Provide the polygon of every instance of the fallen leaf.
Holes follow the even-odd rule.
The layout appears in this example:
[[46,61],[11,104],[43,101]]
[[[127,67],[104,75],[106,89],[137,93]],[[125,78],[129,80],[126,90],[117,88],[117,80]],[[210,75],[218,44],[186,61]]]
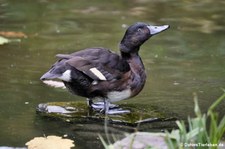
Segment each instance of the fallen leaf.
[[69,139],[63,139],[62,137],[54,136],[49,136],[45,137],[36,137],[30,141],[25,144],[27,147],[28,145],[28,149],[70,149],[70,148],[75,146],[74,143],[74,141]]
[[0,45],[1,45],[11,42],[21,42],[21,40],[19,39],[8,39],[4,37],[0,36]]
[[11,37],[22,38],[27,38],[27,35],[22,32],[18,32],[8,31],[0,31],[0,35],[7,37]]
[[0,45],[2,45],[10,42],[11,41],[6,38],[0,36]]

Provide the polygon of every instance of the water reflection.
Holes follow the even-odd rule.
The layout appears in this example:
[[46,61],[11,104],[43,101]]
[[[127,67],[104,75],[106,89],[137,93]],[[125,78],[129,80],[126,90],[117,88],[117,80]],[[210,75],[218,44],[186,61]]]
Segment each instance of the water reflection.
[[[47,87],[39,81],[40,75],[44,73],[55,60],[54,55],[58,53],[70,53],[88,47],[101,46],[116,50],[119,42],[125,30],[122,26],[131,24],[137,21],[148,22],[154,24],[171,24],[171,29],[161,35],[154,37],[142,47],[141,53],[148,75],[147,83],[142,93],[138,96],[125,102],[133,103],[140,102],[155,106],[171,114],[184,118],[188,115],[192,114],[193,108],[192,92],[198,92],[200,105],[205,110],[218,97],[223,93],[219,88],[224,88],[225,61],[224,24],[224,1],[220,1],[206,0],[201,2],[192,0],[190,1],[165,0],[153,1],[141,0],[125,1],[118,1],[114,0],[109,3],[103,0],[97,1],[55,1],[45,0],[29,1],[0,0],[0,31],[6,31],[23,32],[29,37],[21,39],[20,43],[15,42],[4,45],[0,45],[0,100],[0,126],[1,130],[0,139],[0,145],[17,146],[24,146],[25,142],[36,136],[43,136],[43,134],[54,134],[63,135],[63,131],[64,127],[55,122],[50,122],[47,120],[38,120],[35,117],[35,108],[40,102],[82,100],[82,98],[73,96],[66,91]],[[220,114],[224,114],[224,102],[219,109]],[[79,142],[81,149],[83,142]],[[82,137],[77,140],[82,141]],[[50,127],[54,123],[54,127]],[[96,138],[95,141],[99,142]]]

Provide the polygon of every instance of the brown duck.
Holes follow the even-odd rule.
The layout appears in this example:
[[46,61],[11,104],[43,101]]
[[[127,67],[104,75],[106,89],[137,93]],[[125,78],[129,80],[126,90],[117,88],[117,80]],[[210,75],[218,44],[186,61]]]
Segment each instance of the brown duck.
[[[95,109],[100,109],[108,114],[123,113],[123,110],[114,109],[112,104],[109,103],[130,98],[136,96],[143,89],[146,79],[146,75],[144,67],[141,58],[138,53],[141,45],[151,37],[169,28],[169,25],[157,26],[153,26],[145,23],[139,22],[130,26],[125,33],[124,37],[121,41],[119,46],[121,55],[119,55],[105,48],[89,48],[70,54],[61,54],[55,55],[60,59],[39,79],[44,80],[58,79],[62,80],[68,90],[77,95],[87,98],[89,102],[89,106]],[[96,99],[100,99],[104,101],[101,105],[100,102],[96,103],[92,101]]]

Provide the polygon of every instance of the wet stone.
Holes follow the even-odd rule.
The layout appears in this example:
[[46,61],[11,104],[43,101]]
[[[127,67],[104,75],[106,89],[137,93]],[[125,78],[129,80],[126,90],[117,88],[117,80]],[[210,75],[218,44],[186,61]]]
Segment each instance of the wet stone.
[[[110,124],[115,124],[124,125],[128,126],[135,127],[141,124],[142,124],[140,128],[141,129],[151,129],[174,128],[175,125],[176,127],[175,120],[177,119],[167,116],[167,113],[164,113],[154,107],[147,106],[142,104],[126,104],[124,103],[119,105],[120,108],[131,111],[129,112],[131,113],[117,114],[107,115],[107,119]],[[106,116],[102,113],[91,109],[86,105],[86,102],[78,101],[74,101],[76,102],[56,102],[42,103],[37,106],[37,113],[43,116],[50,118],[58,119],[64,122],[75,123],[85,123],[94,121],[95,122],[104,122]]]
[[165,140],[166,135],[163,133],[155,133],[141,132],[137,132],[132,134],[131,134],[121,140],[116,141],[113,145],[113,148],[118,149],[144,149],[149,148],[166,149],[168,148],[166,143]]

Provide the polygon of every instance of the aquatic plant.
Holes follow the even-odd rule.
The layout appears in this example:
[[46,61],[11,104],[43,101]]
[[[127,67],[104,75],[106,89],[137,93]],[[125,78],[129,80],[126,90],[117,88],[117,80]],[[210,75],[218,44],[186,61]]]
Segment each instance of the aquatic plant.
[[175,130],[174,129],[171,133],[167,132],[166,143],[167,141],[168,148],[173,149],[177,149],[177,148],[181,149],[190,148],[202,148],[216,149],[219,147],[225,147],[225,144],[220,143],[221,140],[225,132],[225,117],[224,115],[220,121],[219,120],[218,114],[214,111],[217,106],[225,99],[225,92],[221,97],[216,100],[209,108],[207,113],[202,114],[199,107],[198,103],[197,96],[198,95],[194,94],[194,100],[195,104],[194,111],[196,116],[197,117],[193,118],[188,117],[187,123],[188,122],[187,128],[184,121],[178,121],[176,122],[179,129]]
[[[225,143],[221,143],[222,138],[225,132],[225,117],[224,115],[220,121],[219,122],[219,117],[217,112],[214,111],[217,106],[225,99],[225,93],[215,101],[209,108],[207,113],[202,113],[199,107],[197,96],[198,95],[194,94],[194,110],[196,117],[192,118],[188,117],[187,123],[186,124],[184,120],[179,121],[175,121],[179,129],[173,130],[170,132],[166,131],[165,136],[165,141],[169,149],[180,149],[197,148],[201,148],[216,149],[220,147],[225,147]],[[105,149],[114,149],[114,146],[108,140],[109,144],[107,144],[105,140],[100,136],[99,137]],[[150,149],[155,147],[150,146],[146,146],[147,149]],[[132,144],[129,145],[131,149],[132,148]],[[151,142],[149,142],[149,145],[151,145]]]

